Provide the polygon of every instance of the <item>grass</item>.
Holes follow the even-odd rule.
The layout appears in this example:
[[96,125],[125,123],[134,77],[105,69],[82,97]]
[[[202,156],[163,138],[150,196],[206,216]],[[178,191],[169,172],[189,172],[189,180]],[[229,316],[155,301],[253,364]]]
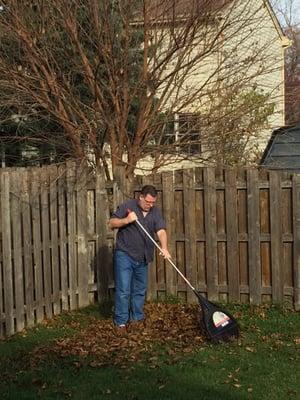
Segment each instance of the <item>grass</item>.
[[[229,310],[237,316],[242,329],[242,338],[235,343],[216,345],[201,343],[188,353],[173,354],[170,347],[157,345],[156,351],[148,356],[147,352],[136,362],[128,362],[118,365],[99,365],[93,356],[84,357],[71,355],[63,357],[59,354],[49,351],[57,339],[70,338],[93,323],[94,318],[108,318],[99,310],[99,306],[92,306],[77,312],[67,313],[0,343],[0,399],[69,399],[154,400],[187,400],[217,400],[272,399],[277,400],[300,399],[299,381],[300,377],[299,361],[300,322],[299,313],[272,306],[258,307],[240,305],[229,306]],[[43,352],[44,345],[48,349]]]

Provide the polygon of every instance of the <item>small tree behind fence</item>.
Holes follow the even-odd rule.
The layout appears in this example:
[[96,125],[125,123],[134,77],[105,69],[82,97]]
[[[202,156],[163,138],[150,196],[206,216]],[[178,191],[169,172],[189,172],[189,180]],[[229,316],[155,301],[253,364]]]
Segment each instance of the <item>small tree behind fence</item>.
[[[300,176],[252,169],[226,169],[202,168],[157,174],[149,177],[137,177],[133,182],[120,185],[105,182],[101,174],[71,164],[29,169],[0,169],[0,336],[10,335],[65,310],[72,310],[109,297],[113,284],[112,252],[115,234],[106,228],[110,210],[125,198],[135,196],[144,183],[153,183],[159,191],[158,205],[162,208],[167,224],[170,251],[174,261],[195,287],[210,299],[216,301],[249,302],[255,304],[266,302],[280,303],[287,302],[300,310]],[[195,296],[167,262],[157,255],[149,270],[148,299],[164,298],[168,295],[180,296],[189,302],[195,302]]]

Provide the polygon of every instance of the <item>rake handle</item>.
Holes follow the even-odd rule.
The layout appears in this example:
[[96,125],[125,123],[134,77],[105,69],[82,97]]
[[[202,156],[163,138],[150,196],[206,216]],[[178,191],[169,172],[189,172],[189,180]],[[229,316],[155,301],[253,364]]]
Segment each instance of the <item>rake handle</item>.
[[[172,258],[166,258],[167,260],[182,278],[192,290],[196,293],[196,290],[182,273],[177,267],[171,259]],[[146,235],[158,249],[162,254],[162,249],[152,237],[150,234],[144,227],[137,218],[135,221],[137,224],[142,230]],[[131,212],[130,210],[127,211]]]

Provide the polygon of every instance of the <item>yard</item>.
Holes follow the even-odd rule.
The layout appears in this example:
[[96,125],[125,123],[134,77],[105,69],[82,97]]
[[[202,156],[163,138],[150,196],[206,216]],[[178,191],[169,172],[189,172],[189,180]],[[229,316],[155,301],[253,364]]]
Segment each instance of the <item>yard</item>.
[[136,400],[141,399],[211,399],[260,399],[300,399],[299,383],[300,375],[299,359],[300,329],[299,313],[279,307],[266,305],[258,307],[246,305],[228,306],[239,321],[242,333],[240,339],[232,343],[213,345],[206,342],[197,326],[198,306],[178,303],[172,298],[169,303],[148,303],[146,307],[147,319],[146,326],[133,328],[124,336],[117,336],[111,322],[111,304],[94,305],[75,312],[63,314],[0,342],[0,372],[1,378],[0,395],[1,399],[118,399]]

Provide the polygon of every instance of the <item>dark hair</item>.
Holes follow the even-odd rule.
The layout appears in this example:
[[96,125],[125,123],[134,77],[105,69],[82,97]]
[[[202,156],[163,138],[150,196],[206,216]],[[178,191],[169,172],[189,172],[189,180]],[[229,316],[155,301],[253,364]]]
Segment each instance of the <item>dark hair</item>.
[[153,197],[157,197],[157,191],[155,187],[151,185],[144,185],[146,186],[142,187],[141,191],[141,195],[145,196],[144,197],[148,195],[149,194]]

